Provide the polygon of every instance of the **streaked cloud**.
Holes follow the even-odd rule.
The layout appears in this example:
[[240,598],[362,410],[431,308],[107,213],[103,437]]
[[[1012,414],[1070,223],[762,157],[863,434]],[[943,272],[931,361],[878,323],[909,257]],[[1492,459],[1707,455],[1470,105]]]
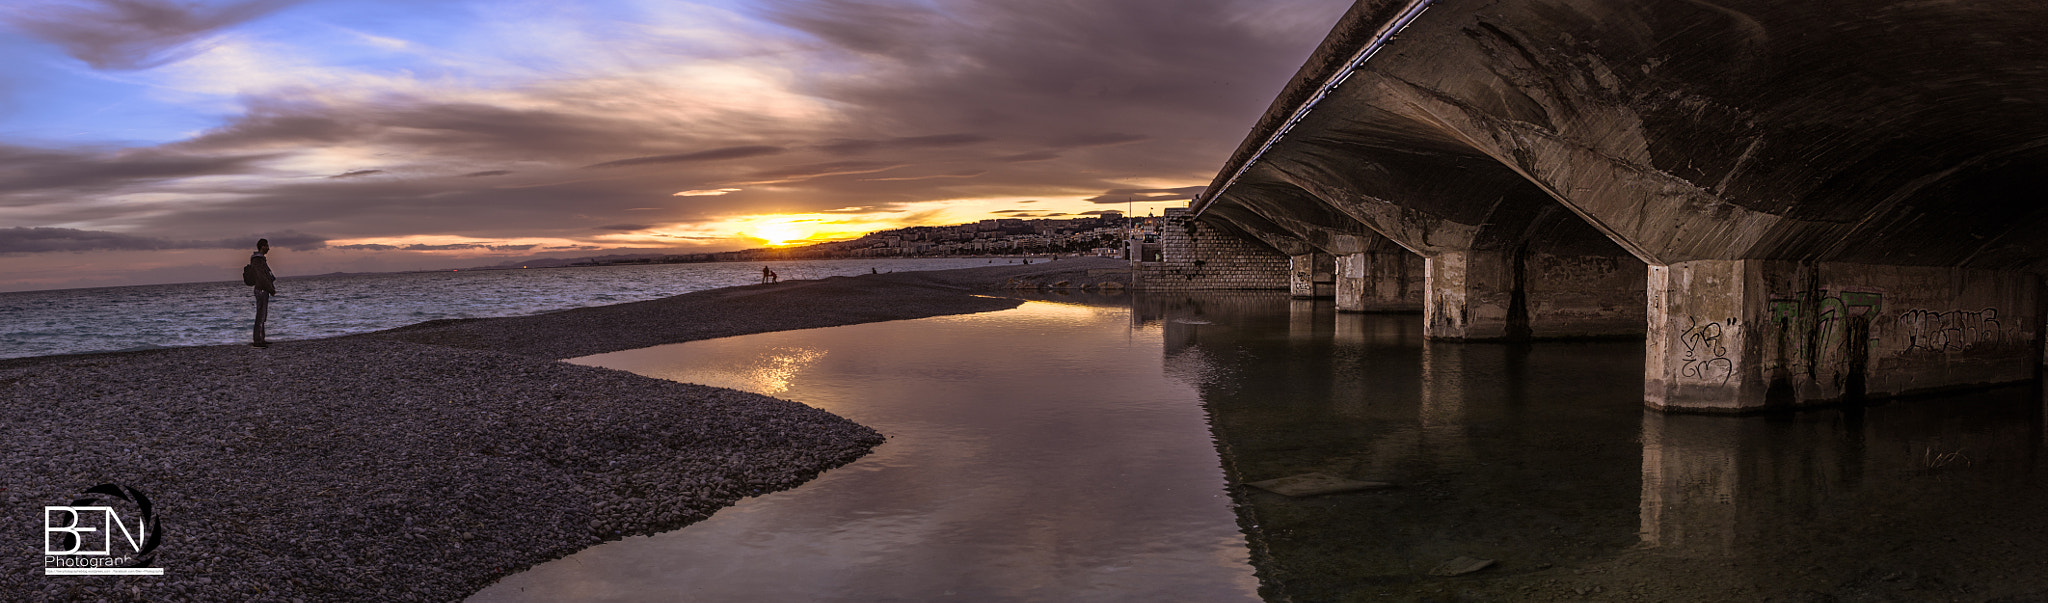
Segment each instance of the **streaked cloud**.
[[1158,202],[1169,201],[1182,201],[1191,199],[1206,190],[1206,185],[1169,188],[1151,188],[1147,189],[1133,188],[1111,189],[1088,199],[1088,201],[1096,203]]
[[965,146],[992,141],[989,136],[962,133],[883,139],[836,140],[819,146],[820,149],[837,154],[857,154],[890,149],[944,148]]
[[782,153],[785,149],[778,147],[762,145],[748,145],[721,148],[694,152],[641,157],[610,161],[586,166],[590,168],[603,168],[722,160],[748,158]]
[[1053,160],[1061,158],[1061,155],[1050,151],[1034,151],[1030,152],[999,156],[993,159],[1000,162],[1022,162],[1045,161]]
[[907,176],[861,179],[865,181],[892,182],[958,178],[973,178],[988,173],[987,170],[975,169],[943,174],[937,174],[917,176]]
[[[719,188],[717,189],[703,189],[683,191],[675,193],[671,196],[687,197],[720,196],[743,190],[739,188]],[[657,208],[632,208],[632,210],[653,209]]]
[[784,183],[836,176],[876,173],[910,165],[906,163],[896,162],[861,161],[836,161],[784,167],[756,172],[751,177],[756,179],[749,184],[771,184]]

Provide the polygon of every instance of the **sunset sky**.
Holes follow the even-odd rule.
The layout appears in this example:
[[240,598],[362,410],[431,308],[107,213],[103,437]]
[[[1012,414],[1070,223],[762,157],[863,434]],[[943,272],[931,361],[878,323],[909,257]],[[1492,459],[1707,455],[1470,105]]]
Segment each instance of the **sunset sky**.
[[281,248],[272,261],[284,275],[473,266],[531,257],[728,250],[833,238],[910,225],[959,223],[1001,216],[1067,217],[1137,204],[1137,212],[1180,204],[1208,179],[1350,2],[1335,0],[859,0],[476,2],[430,0],[191,2],[151,0],[25,1],[0,6],[0,288],[0,291],[232,279],[259,235]]

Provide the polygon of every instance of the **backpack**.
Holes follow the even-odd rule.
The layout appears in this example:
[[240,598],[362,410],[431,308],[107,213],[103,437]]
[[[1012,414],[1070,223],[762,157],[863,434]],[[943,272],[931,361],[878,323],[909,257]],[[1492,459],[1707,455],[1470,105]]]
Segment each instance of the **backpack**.
[[242,275],[243,284],[250,286],[259,286],[261,283],[261,276],[258,268],[253,261],[244,267]]

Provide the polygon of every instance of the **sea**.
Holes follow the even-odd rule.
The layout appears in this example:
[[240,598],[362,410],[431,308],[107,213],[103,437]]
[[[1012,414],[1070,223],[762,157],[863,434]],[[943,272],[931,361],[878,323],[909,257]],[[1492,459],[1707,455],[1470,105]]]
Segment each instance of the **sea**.
[[[281,278],[266,326],[271,341],[312,339],[382,330],[437,319],[521,316],[575,308],[650,300],[696,291],[759,283],[763,266],[773,269],[782,281],[887,272],[955,269],[1019,262],[1013,258],[899,258],[629,265],[331,275]],[[254,308],[251,289],[237,281],[225,281],[0,293],[0,358],[8,358],[238,343],[249,341]]]

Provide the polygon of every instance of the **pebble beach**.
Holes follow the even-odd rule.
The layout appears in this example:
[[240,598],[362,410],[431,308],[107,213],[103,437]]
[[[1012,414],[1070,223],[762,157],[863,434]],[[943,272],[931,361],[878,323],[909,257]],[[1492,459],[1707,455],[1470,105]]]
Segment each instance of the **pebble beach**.
[[[944,271],[896,273],[716,289],[657,300],[520,317],[440,321],[348,337],[278,342],[267,350],[235,345],[0,360],[0,528],[21,558],[0,568],[0,600],[437,601],[459,599],[508,574],[608,540],[678,529],[748,496],[790,488],[868,453],[886,435],[798,402],[558,362],[591,354],[734,335],[1008,309],[1020,303],[999,293],[1020,283],[1082,282],[1122,261],[1083,259]],[[163,576],[45,576],[40,566],[42,506],[66,504],[85,489],[104,482],[136,488],[152,498],[163,536],[154,564]]]

